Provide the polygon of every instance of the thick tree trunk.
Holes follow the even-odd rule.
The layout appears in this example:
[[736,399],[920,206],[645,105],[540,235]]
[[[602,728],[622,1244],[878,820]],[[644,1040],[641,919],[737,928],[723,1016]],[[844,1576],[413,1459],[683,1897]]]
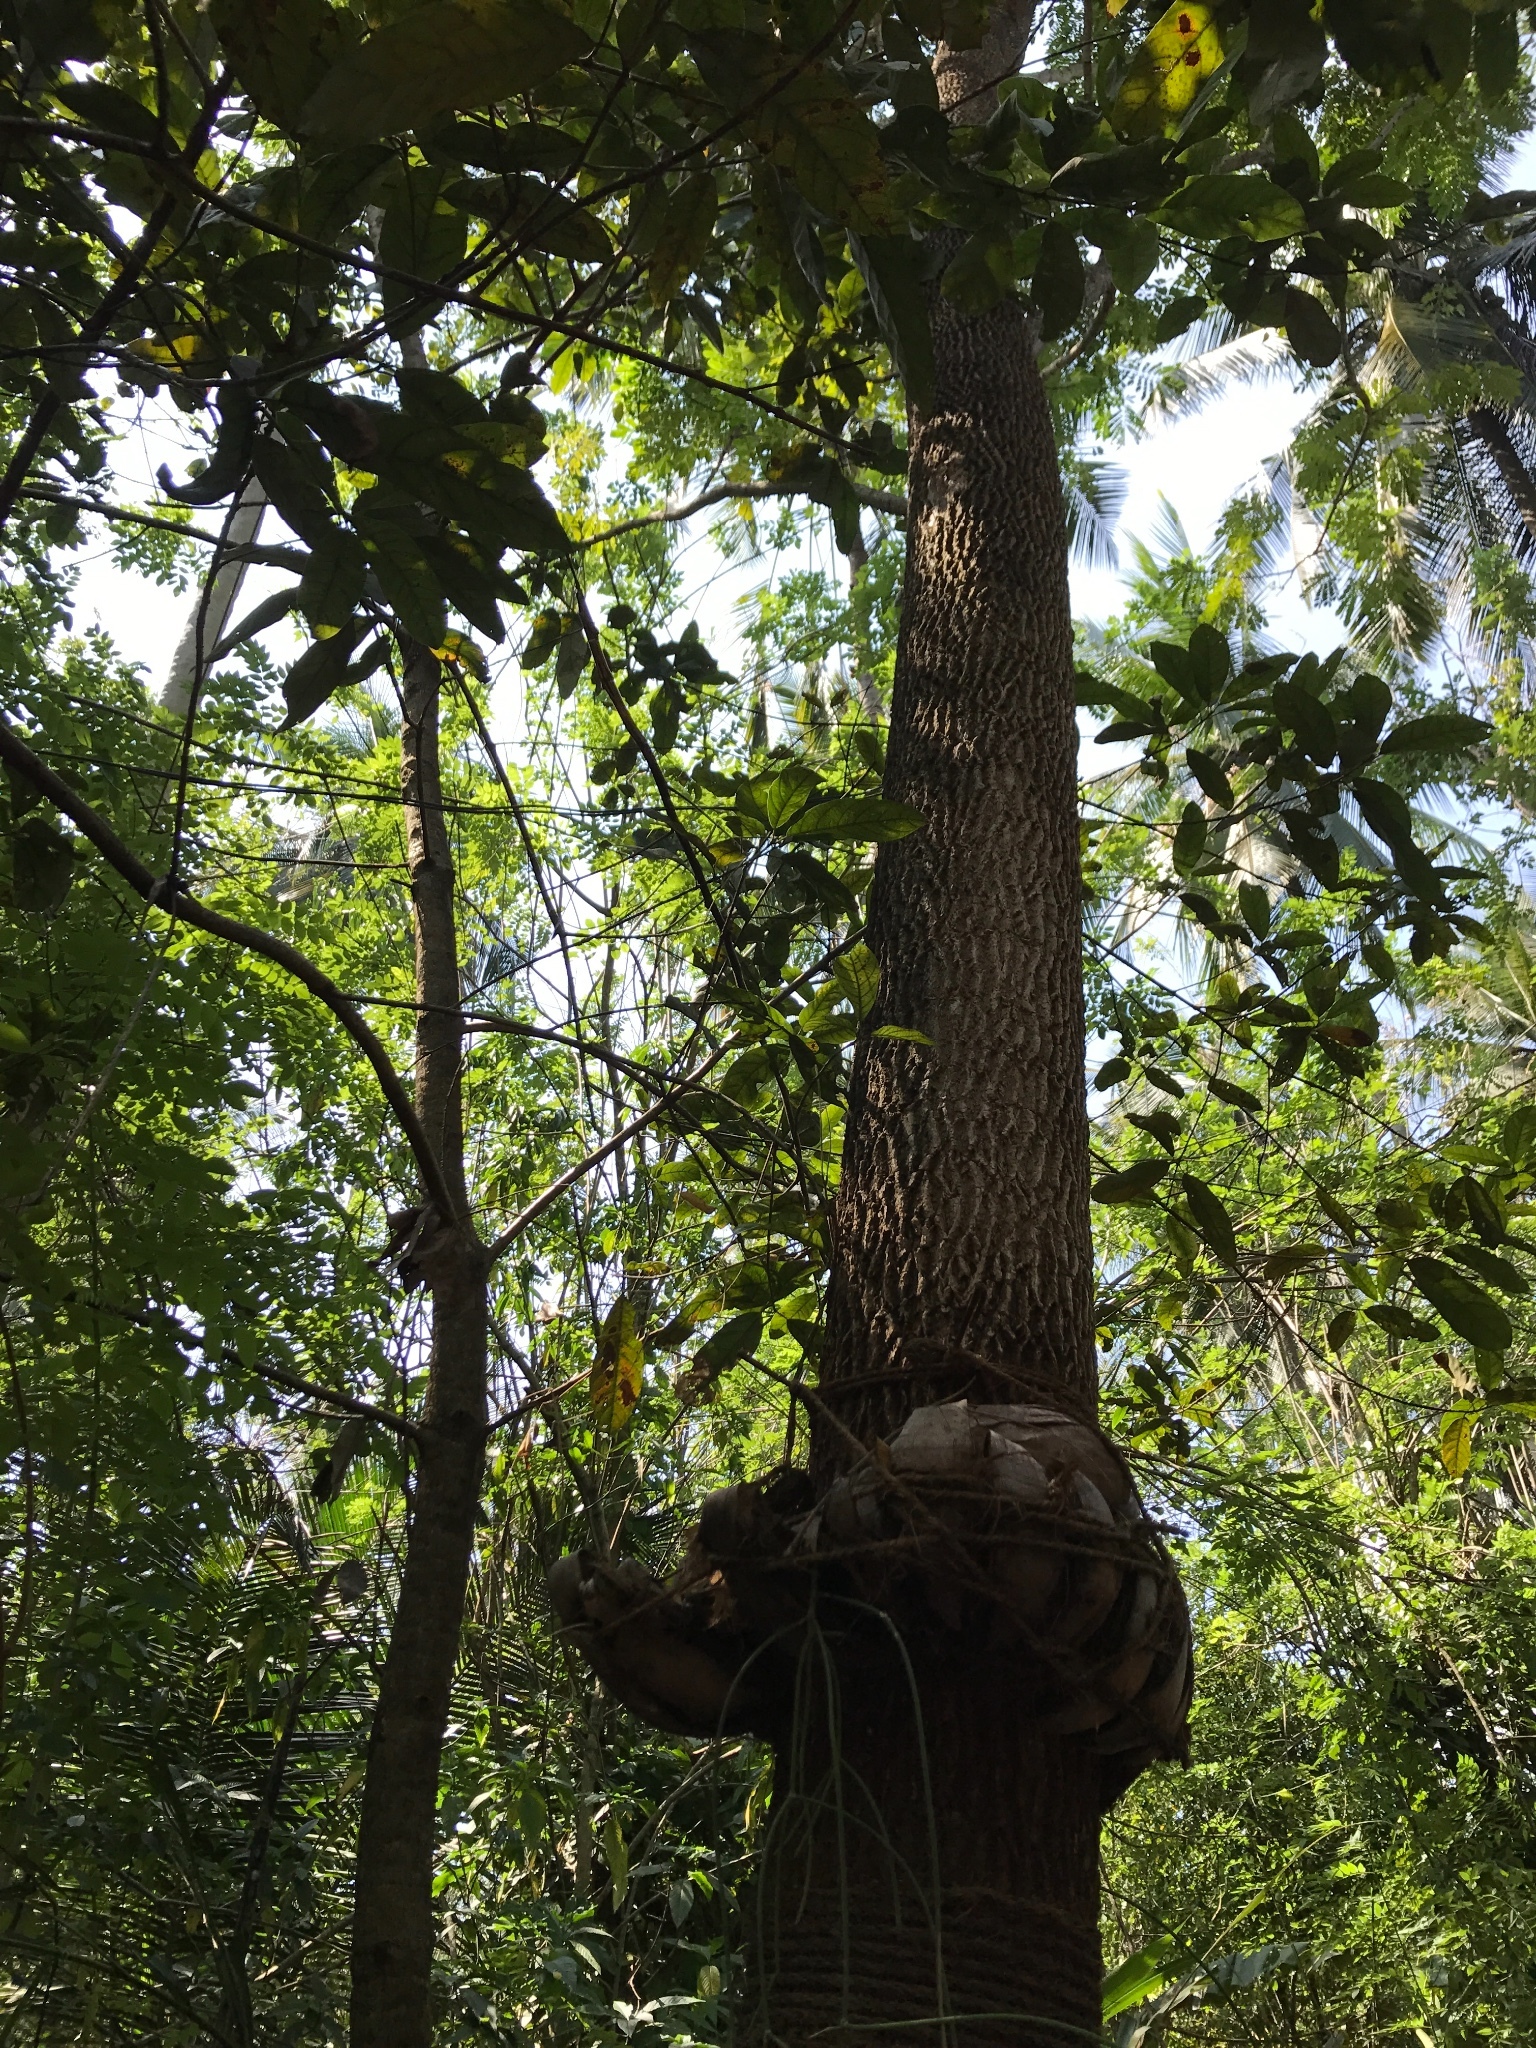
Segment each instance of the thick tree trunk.
[[416,1102],[458,1213],[449,1219],[423,1210],[410,1262],[431,1291],[432,1341],[405,1566],[370,1742],[358,1839],[352,1944],[351,2048],[429,2048],[433,1942],[432,1880],[440,1758],[457,1660],[481,1480],[487,1413],[488,1259],[471,1226],[465,1177],[461,1082],[463,1047],[452,858],[443,814],[438,751],[439,668],[427,649],[407,645],[403,696],[402,779],[413,909],[418,1004]]
[[[1056,449],[1028,314],[1012,300],[980,318],[961,319],[936,292],[932,304],[937,375],[931,405],[912,419],[907,574],[890,731],[887,795],[922,812],[926,829],[879,852],[869,934],[883,971],[875,1023],[916,1027],[932,1044],[866,1038],[855,1059],[836,1232],[827,1350],[812,1460],[822,1484],[850,1460],[850,1440],[889,1439],[916,1406],[960,1393],[982,1401],[1046,1400],[1091,1412],[1095,1383],[1081,961],[1076,729],[1065,529]],[[1005,1669],[985,1659],[905,1657],[869,1623],[861,1644],[807,1672],[795,1735],[780,1744],[775,1841],[757,1938],[768,2037],[791,2048],[867,2038],[867,2030],[903,2021],[903,2041],[1051,2048],[1099,2036],[1098,1839],[1100,1764],[1088,1749],[1023,1722]],[[978,52],[939,54],[942,99],[960,119],[985,119],[991,84],[1013,68],[1028,18],[1012,11]]]

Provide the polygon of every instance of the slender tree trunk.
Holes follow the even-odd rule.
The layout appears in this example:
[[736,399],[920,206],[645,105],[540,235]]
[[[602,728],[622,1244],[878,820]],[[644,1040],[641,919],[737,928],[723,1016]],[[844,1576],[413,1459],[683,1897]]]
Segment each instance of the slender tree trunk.
[[407,643],[403,694],[402,785],[413,910],[418,1004],[416,1102],[458,1213],[447,1219],[423,1210],[411,1264],[429,1288],[432,1314],[431,1352],[405,1564],[369,1747],[357,1849],[352,1948],[351,2048],[427,2048],[431,2038],[432,1880],[440,1758],[459,1646],[481,1480],[487,1415],[488,1261],[469,1220],[461,1091],[464,1046],[451,853],[443,814],[438,745],[439,667],[427,649]]
[[[879,851],[870,929],[883,974],[874,1018],[923,1031],[932,1045],[866,1037],[854,1061],[821,1397],[834,1417],[813,1430],[813,1463],[823,1484],[850,1459],[850,1440],[889,1439],[916,1406],[958,1394],[989,1401],[1049,1400],[1091,1410],[1095,1385],[1081,963],[1076,731],[1066,541],[1056,448],[1029,316],[1016,301],[967,320],[933,294],[936,379],[930,407],[912,417],[907,571],[889,739],[887,795],[922,812],[925,830]],[[902,2022],[903,2042],[1053,2048],[1099,2036],[1098,1759],[1021,1721],[1005,1673],[979,1654],[934,1664],[870,1642],[807,1672],[794,1737],[779,1744],[776,1837],[757,1936],[768,2038],[789,2047],[868,2040],[868,2030]],[[981,51],[941,52],[935,66],[944,103],[960,119],[985,119],[993,82],[1013,69],[1027,33],[1027,11],[1001,9]]]

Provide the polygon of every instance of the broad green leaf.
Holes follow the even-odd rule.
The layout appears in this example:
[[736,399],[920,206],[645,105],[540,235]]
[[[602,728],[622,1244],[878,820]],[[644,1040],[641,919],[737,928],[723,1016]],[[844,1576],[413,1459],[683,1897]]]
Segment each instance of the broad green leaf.
[[1046,224],[1032,279],[1032,302],[1040,316],[1042,339],[1053,340],[1066,333],[1082,311],[1087,277],[1077,233],[1058,215]]
[[1398,724],[1382,739],[1380,750],[1383,754],[1426,752],[1453,754],[1463,753],[1488,741],[1494,728],[1485,721],[1451,709],[1429,713]]
[[263,116],[291,135],[298,132],[306,103],[355,46],[358,39],[355,17],[320,0],[210,0],[208,13],[240,83]]
[[1508,1259],[1481,1245],[1456,1244],[1448,1247],[1447,1256],[1476,1273],[1507,1294],[1521,1296],[1530,1292],[1530,1279]]
[[1102,1984],[1102,2016],[1106,2023],[1156,1995],[1170,1983],[1177,1972],[1171,1965],[1177,1947],[1173,1936],[1161,1935],[1126,1958],[1104,1977]]
[[1231,810],[1235,801],[1230,782],[1220,763],[1210,753],[1195,747],[1186,747],[1186,761],[1190,771],[1206,796],[1226,810]]
[[1271,928],[1272,908],[1268,890],[1258,883],[1241,882],[1237,891],[1241,913],[1251,932],[1261,941],[1268,937]]
[[49,918],[61,907],[73,881],[77,859],[73,840],[41,817],[28,817],[16,828],[11,841],[12,874],[11,893],[16,910]]
[[1444,1417],[1439,1440],[1439,1454],[1446,1473],[1453,1481],[1463,1478],[1470,1468],[1473,1448],[1475,1417],[1472,1411],[1454,1408]]
[[652,189],[661,192],[663,201],[658,218],[643,237],[632,237],[633,252],[645,262],[647,288],[653,307],[665,305],[697,267],[710,246],[718,210],[718,196],[713,176],[703,171],[687,174],[670,194],[658,182]]
[[1284,299],[1285,330],[1293,351],[1302,361],[1317,367],[1326,367],[1336,361],[1342,346],[1342,339],[1337,324],[1322,301],[1316,294],[1297,287],[1288,287]]
[[1438,1326],[1413,1314],[1398,1303],[1371,1303],[1364,1310],[1364,1316],[1393,1337],[1414,1339],[1426,1342],[1435,1342],[1442,1336]]
[[862,235],[889,233],[898,225],[898,213],[874,123],[843,84],[822,68],[796,65],[789,78],[770,92],[752,120],[757,141],[774,163],[791,177],[809,205]]
[[924,246],[911,235],[861,235],[849,232],[849,250],[865,284],[874,318],[913,406],[925,408],[931,396],[934,371],[932,334],[924,286]]
[[302,131],[336,141],[360,141],[419,127],[447,110],[479,108],[528,91],[586,53],[592,39],[555,0],[424,0],[382,26],[334,64],[302,109]]
[[793,841],[810,840],[859,843],[888,841],[903,838],[921,829],[924,821],[921,814],[904,805],[879,797],[847,797],[813,805],[783,828],[783,836]]
[[1222,1101],[1256,1115],[1262,1113],[1264,1105],[1261,1098],[1251,1090],[1219,1075],[1211,1075],[1208,1081],[1209,1090]]
[[887,1039],[913,1043],[930,1048],[934,1042],[930,1036],[915,1028],[892,1024],[883,1024],[875,1029],[872,1036],[878,1039]]
[[1200,804],[1190,802],[1185,805],[1172,842],[1171,856],[1174,867],[1181,874],[1188,874],[1197,866],[1205,851],[1208,832],[1208,821]]
[[1175,5],[1158,18],[1138,48],[1110,111],[1110,120],[1117,133],[1130,142],[1175,131],[1206,83],[1216,74],[1225,54],[1214,8],[1205,5]]
[[1326,1330],[1326,1341],[1329,1349],[1336,1353],[1340,1353],[1353,1334],[1358,1324],[1358,1312],[1351,1307],[1338,1312],[1329,1320]]
[[336,632],[315,641],[288,669],[283,684],[286,714],[279,730],[288,730],[303,722],[349,681],[348,668],[350,657],[364,629],[362,620],[353,619]]
[[1154,1189],[1170,1170],[1168,1160],[1143,1159],[1124,1169],[1102,1175],[1093,1182],[1091,1191],[1093,1200],[1106,1204],[1126,1204],[1147,1201]]
[[1204,239],[1225,239],[1239,232],[1258,243],[1277,242],[1303,233],[1307,225],[1305,210],[1295,196],[1258,171],[1205,174],[1193,179],[1160,208],[1158,217],[1173,229]]
[[346,623],[363,594],[368,559],[355,533],[335,525],[317,538],[321,544],[313,546],[309,563],[299,585],[298,606],[313,628],[338,628]]
[[1484,1290],[1454,1268],[1435,1258],[1410,1259],[1408,1268],[1419,1291],[1456,1334],[1480,1349],[1505,1352],[1513,1341],[1513,1329],[1506,1311]]
[[1193,1223],[1202,1238],[1226,1265],[1234,1268],[1239,1254],[1234,1224],[1224,1202],[1204,1180],[1192,1174],[1181,1175],[1181,1184]]
[[871,949],[861,941],[856,943],[833,964],[832,980],[861,1021],[873,1008],[879,992],[880,978],[879,962]]
[[589,1398],[594,1417],[601,1428],[616,1436],[628,1431],[641,1392],[643,1380],[643,1346],[637,1334],[633,1303],[625,1292],[611,1306],[600,1327],[594,1359],[589,1378]]
[[700,1348],[692,1361],[694,1368],[713,1373],[752,1356],[761,1340],[764,1319],[760,1313],[750,1312],[733,1317],[718,1329]]

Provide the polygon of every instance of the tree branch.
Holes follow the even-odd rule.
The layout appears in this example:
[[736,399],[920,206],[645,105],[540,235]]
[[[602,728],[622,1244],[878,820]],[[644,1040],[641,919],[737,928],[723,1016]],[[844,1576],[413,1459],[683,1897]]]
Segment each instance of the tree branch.
[[[765,500],[810,494],[803,483],[788,481],[744,481],[714,485],[688,501],[667,504],[658,510],[636,515],[597,534],[577,541],[574,546],[583,549],[595,547],[637,530],[659,524],[679,522],[722,503],[734,500]],[[895,517],[905,517],[909,506],[903,494],[866,485],[845,477],[850,492],[860,504]]]
[[341,1391],[322,1386],[275,1365],[251,1362],[228,1349],[220,1353],[221,1363],[269,1380],[292,1392],[342,1410],[385,1427],[418,1443],[423,1442],[423,1434],[418,1426],[403,1416]]
[[149,904],[186,923],[262,956],[287,971],[328,1008],[372,1066],[382,1092],[414,1156],[424,1188],[446,1216],[456,1213],[437,1159],[416,1109],[384,1046],[335,982],[294,946],[275,935],[206,907],[178,885],[167,886],[119,837],[103,817],[38,756],[0,718],[0,759],[19,773],[75,825],[117,873]]
[[739,1047],[739,1039],[727,1040],[641,1114],[622,1127],[555,1180],[511,1221],[490,1247],[490,1258],[497,1259],[560,1197],[631,1138],[654,1122],[675,1100],[692,1089],[729,1052]]

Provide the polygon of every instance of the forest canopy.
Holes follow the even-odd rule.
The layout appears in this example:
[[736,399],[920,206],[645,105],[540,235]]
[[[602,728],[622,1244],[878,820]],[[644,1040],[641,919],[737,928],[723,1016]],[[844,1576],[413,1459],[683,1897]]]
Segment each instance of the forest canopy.
[[[1108,1787],[1093,1994],[1114,2044],[1515,2045],[1536,2027],[1536,1323],[1536,921],[1526,880],[1536,795],[1536,197],[1503,174],[1532,117],[1532,11],[1491,0],[1231,0],[1214,7],[964,0],[0,0],[0,759],[0,2042],[722,2044],[776,2024],[760,1920],[789,1747],[707,1693],[699,1729],[602,1646],[595,1609],[685,1565],[704,1503],[748,1482],[891,1466],[880,1371],[851,1371],[845,1142],[889,1075],[1011,1077],[1008,976],[913,1007],[874,889],[957,829],[913,797],[917,534],[976,466],[945,382],[975,337],[1021,333],[1053,456],[1044,487],[1005,494],[1079,560],[1124,569],[1113,616],[1067,620],[1051,681],[1086,744],[1065,844],[1082,966],[1056,1047],[1091,1166],[1092,1259],[1077,1330],[1088,1401],[1182,1581],[1195,1637],[1189,1755]],[[1118,451],[1158,423],[1271,382],[1302,394],[1301,425],[1201,547],[1179,528],[1117,536]],[[83,611],[103,558],[174,602],[187,632],[150,674]],[[930,1971],[911,2020],[859,2020],[833,1955],[822,2031],[979,2043]],[[1008,788],[975,781],[975,846],[1016,835]],[[550,1594],[568,1557],[588,1559],[580,1623]],[[977,854],[974,950],[992,943]]]

